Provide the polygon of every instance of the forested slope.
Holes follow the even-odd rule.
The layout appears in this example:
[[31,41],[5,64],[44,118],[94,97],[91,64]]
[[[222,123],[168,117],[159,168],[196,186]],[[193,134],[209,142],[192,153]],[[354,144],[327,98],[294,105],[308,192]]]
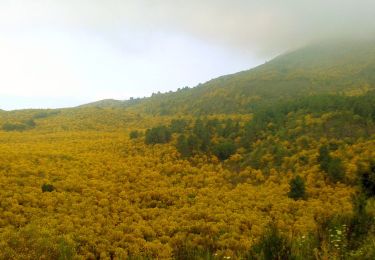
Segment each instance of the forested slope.
[[256,107],[265,103],[272,103],[276,100],[285,100],[307,95],[325,93],[336,94],[340,93],[355,94],[362,93],[375,87],[375,40],[360,42],[327,42],[308,46],[282,55],[254,69],[214,79],[194,88],[183,88],[176,92],[161,94],[155,94],[150,98],[139,100],[133,100],[131,104],[125,102],[124,106],[134,106],[138,110],[157,115],[174,114],[192,114],[245,113],[252,112]]

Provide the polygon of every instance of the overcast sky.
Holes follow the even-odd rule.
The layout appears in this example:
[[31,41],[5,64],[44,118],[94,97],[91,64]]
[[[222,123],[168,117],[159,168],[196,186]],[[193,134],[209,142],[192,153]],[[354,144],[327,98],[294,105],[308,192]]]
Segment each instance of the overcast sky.
[[264,0],[260,1],[228,0],[100,0],[0,0],[0,108],[4,109],[72,106],[107,98],[121,99],[148,96],[157,91],[164,92],[188,85],[193,86],[218,76],[250,68],[261,63],[282,52],[323,38],[342,37],[361,37],[373,34],[375,25],[375,0]]

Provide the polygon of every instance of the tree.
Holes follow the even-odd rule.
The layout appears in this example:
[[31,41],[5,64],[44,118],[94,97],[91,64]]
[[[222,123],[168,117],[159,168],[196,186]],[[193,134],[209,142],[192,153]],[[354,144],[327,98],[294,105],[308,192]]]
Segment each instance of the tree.
[[304,199],[306,196],[305,187],[305,183],[303,179],[298,175],[296,177],[291,180],[289,184],[290,186],[290,190],[288,194],[288,197],[295,199],[293,200]]
[[192,153],[195,152],[199,151],[199,139],[194,135],[189,135],[187,139],[187,141],[189,149]]
[[186,135],[180,135],[177,140],[176,147],[178,151],[183,157],[187,157],[191,156],[192,152],[187,139],[185,136]]
[[227,141],[218,144],[214,146],[213,151],[216,156],[221,160],[225,160],[235,153],[236,149],[236,148],[235,144],[231,141]]
[[168,127],[163,126],[159,126],[154,128],[149,129],[146,131],[145,142],[147,144],[168,143],[171,139],[171,132]]
[[199,149],[202,151],[206,151],[208,150],[211,143],[211,139],[210,132],[207,126],[202,120],[198,119],[199,120],[196,120],[194,127],[193,132],[199,140]]
[[173,133],[183,133],[188,125],[188,122],[186,120],[182,119],[175,119],[171,121],[171,125],[170,128]]
[[51,184],[43,184],[42,187],[42,192],[51,192],[55,190],[55,187]]
[[360,183],[363,193],[368,197],[375,197],[375,163],[374,163],[370,165],[370,166],[367,170],[362,172],[360,175]]
[[323,171],[328,172],[329,163],[331,159],[331,157],[329,153],[329,149],[327,145],[324,145],[320,147],[319,151],[318,162],[320,163],[320,167]]
[[342,162],[340,158],[331,158],[331,159],[328,164],[328,168],[327,172],[328,176],[331,180],[335,182],[343,180],[343,179],[345,175],[344,169],[342,165]]
[[326,172],[330,180],[335,182],[343,180],[345,173],[342,163],[341,159],[339,158],[331,157],[328,146],[324,145],[319,150],[318,162],[320,163],[320,168],[325,172]]
[[3,123],[2,130],[7,131],[23,131],[27,129],[27,126],[25,124],[17,123],[5,123],[4,125]]
[[135,139],[139,137],[140,135],[140,133],[136,130],[132,130],[134,131],[131,131],[129,135],[130,139]]
[[275,224],[271,222],[271,224],[260,239],[259,242],[254,245],[249,252],[248,259],[263,259],[267,260],[282,259],[294,259],[292,252],[292,247],[290,241],[280,233]]

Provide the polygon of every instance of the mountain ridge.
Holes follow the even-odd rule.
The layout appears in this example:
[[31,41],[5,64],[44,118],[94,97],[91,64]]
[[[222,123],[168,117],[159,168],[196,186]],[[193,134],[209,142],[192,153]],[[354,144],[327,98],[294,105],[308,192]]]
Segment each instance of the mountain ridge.
[[218,77],[191,88],[183,88],[173,92],[154,94],[151,97],[109,102],[105,100],[84,105],[104,107],[106,103],[111,107],[124,107],[155,115],[178,114],[204,114],[227,113],[248,113],[253,111],[258,104],[276,101],[281,98],[289,99],[307,95],[325,93],[344,93],[358,88],[371,89],[375,88],[375,45],[373,39],[359,42],[324,42],[311,45],[284,53],[265,63],[251,69]]

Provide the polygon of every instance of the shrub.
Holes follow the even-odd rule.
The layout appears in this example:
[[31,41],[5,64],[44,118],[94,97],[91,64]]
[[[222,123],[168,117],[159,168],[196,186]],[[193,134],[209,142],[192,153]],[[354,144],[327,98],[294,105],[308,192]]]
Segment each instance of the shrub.
[[171,132],[168,127],[163,126],[159,126],[154,128],[149,129],[146,131],[145,142],[147,144],[168,143],[171,139]]
[[55,187],[51,184],[43,184],[42,187],[42,192],[51,192],[55,190]]
[[340,158],[332,158],[329,162],[328,167],[327,174],[330,179],[335,182],[343,180],[345,175],[344,169],[342,165],[342,162]]
[[171,125],[170,128],[173,133],[183,133],[187,127],[188,126],[188,122],[186,120],[180,119],[175,119],[171,121]]
[[29,225],[15,229],[8,228],[1,231],[0,237],[1,241],[0,250],[0,259],[59,259],[63,260],[74,259],[76,252],[76,244],[70,237],[59,235],[53,230],[49,229],[46,227],[34,224],[27,224]]
[[296,200],[300,199],[304,199],[306,197],[305,188],[305,183],[303,179],[298,175],[290,181],[290,190],[288,194],[289,197],[294,199]]
[[331,159],[331,157],[329,153],[329,149],[328,146],[324,145],[325,146],[321,146],[319,150],[318,162],[320,163],[320,167],[322,171],[328,172],[329,163]]
[[235,153],[236,149],[236,147],[234,143],[229,141],[225,141],[227,142],[220,143],[214,146],[213,151],[216,156],[221,160],[225,160]]
[[318,162],[320,163],[320,168],[325,172],[326,172],[329,179],[334,182],[341,181],[343,180],[345,176],[345,172],[340,158],[332,157],[330,155],[328,146],[324,145],[319,150]]
[[3,130],[6,131],[23,131],[27,129],[27,126],[25,124],[17,123],[5,123],[2,127]]
[[189,146],[188,140],[187,139],[184,135],[180,135],[177,140],[176,147],[176,148],[180,154],[184,157],[188,157],[191,156],[192,152]]
[[260,239],[259,242],[252,247],[248,255],[248,259],[258,259],[273,260],[278,259],[283,260],[294,259],[291,251],[292,249],[291,244],[287,238],[280,234],[276,226],[273,223],[266,231]]
[[134,131],[131,131],[129,135],[130,139],[135,139],[139,137],[140,135],[140,133],[136,130],[132,130]]
[[375,197],[375,163],[372,163],[368,169],[360,173],[360,185],[363,192],[367,197]]

